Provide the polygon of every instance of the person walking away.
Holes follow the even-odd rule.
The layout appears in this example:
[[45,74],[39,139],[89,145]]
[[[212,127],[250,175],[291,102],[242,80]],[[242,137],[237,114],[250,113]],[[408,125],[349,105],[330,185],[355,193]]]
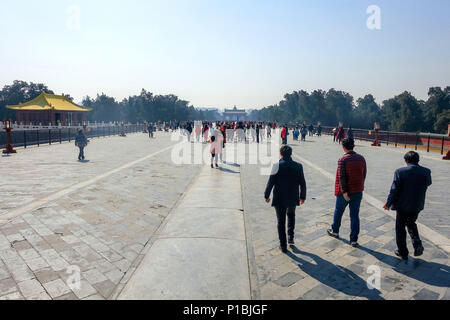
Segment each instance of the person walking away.
[[213,163],[215,162],[215,165],[217,169],[218,167],[218,162],[219,154],[218,156],[219,151],[220,150],[218,150],[220,146],[218,144],[215,136],[211,136],[211,145],[210,149],[211,157],[211,168],[215,168],[214,167]]
[[76,145],[79,149],[79,154],[78,159],[79,161],[84,160],[85,160],[84,149],[87,145],[88,144],[88,140],[83,132],[84,131],[80,129],[79,128],[78,133],[75,139],[75,147]]
[[405,226],[413,242],[414,252],[414,256],[422,256],[424,249],[419,234],[416,222],[420,213],[424,208],[427,189],[432,183],[431,170],[419,165],[420,157],[417,152],[409,151],[404,157],[407,166],[396,170],[393,183],[386,203],[384,207],[385,210],[394,210],[397,212],[396,219],[396,240],[398,249],[394,253],[399,257],[407,261],[409,253],[406,242],[406,236]]
[[148,124],[147,130],[148,132],[148,136],[150,139],[153,138],[153,126],[151,122]]
[[341,143],[345,137],[345,129],[342,127],[341,126],[338,130],[337,139],[339,143],[340,145]]
[[261,123],[260,124],[260,139],[261,143],[263,143],[265,135],[265,125]]
[[336,142],[337,138],[338,129],[336,126],[335,129],[334,127],[332,131],[333,133],[333,142]]
[[258,124],[256,124],[256,138],[258,145],[260,142],[260,125]]
[[224,149],[225,148],[226,142],[226,130],[227,128],[225,123],[224,122],[220,128],[220,129],[222,136],[223,141],[222,145]]
[[187,124],[186,131],[188,142],[191,142],[191,136],[193,129],[191,124],[190,122]]
[[342,142],[342,144],[345,155],[339,159],[337,169],[335,186],[336,204],[332,228],[327,230],[327,234],[338,239],[343,213],[348,205],[350,208],[350,215],[351,225],[350,244],[354,247],[358,246],[358,238],[360,230],[360,224],[359,215],[360,205],[363,197],[364,185],[367,174],[366,162],[364,157],[354,152],[354,140],[346,138]]
[[354,139],[353,131],[351,126],[350,126],[347,133],[347,137],[351,139]]
[[252,123],[251,127],[250,131],[251,129],[252,142],[255,142],[256,140],[256,134],[255,125],[253,124]]
[[[266,203],[270,203],[270,195],[273,188],[273,200],[272,205],[275,209],[277,216],[278,225],[277,226],[280,243],[280,248],[283,253],[287,253],[287,243],[294,246],[295,228],[295,217],[296,207],[304,204],[306,199],[307,192],[307,188],[302,165],[292,160],[292,148],[287,145],[283,145],[280,150],[281,161],[273,166],[271,175],[267,184],[264,195]],[[288,219],[288,239],[286,239],[286,215]]]
[[271,137],[271,126],[269,125],[267,125],[267,139],[270,139]]
[[224,163],[223,158],[224,138],[225,140],[224,136],[220,130],[216,129],[214,134],[216,146],[215,150],[216,152],[216,157],[218,157],[219,158],[221,163],[223,164]]
[[311,123],[308,129],[309,133],[309,136],[313,136],[314,134],[314,127]]
[[197,124],[196,123],[195,128],[196,142],[198,143],[200,142],[200,138],[202,130],[202,129],[201,125]]
[[208,139],[209,131],[209,126],[206,124],[205,123],[203,130],[203,138],[205,143],[207,143]]
[[[308,130],[306,123],[303,123],[301,126],[300,130],[301,140],[302,141],[306,141],[306,137]],[[305,138],[303,138],[303,133],[305,134]]]
[[298,141],[298,138],[300,134],[298,127],[294,130],[293,135],[293,139],[296,141]]
[[282,143],[283,145],[287,145],[287,130],[286,126],[283,126],[281,133]]
[[322,132],[322,128],[320,124],[317,129],[317,134],[320,138]]

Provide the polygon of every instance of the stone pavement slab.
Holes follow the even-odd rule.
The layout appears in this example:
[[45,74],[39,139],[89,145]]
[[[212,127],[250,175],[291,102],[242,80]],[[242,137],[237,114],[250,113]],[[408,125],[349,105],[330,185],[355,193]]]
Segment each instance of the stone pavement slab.
[[[120,300],[139,299],[223,299],[230,300],[251,299],[248,269],[248,263],[239,174],[235,167],[224,166],[220,169],[215,169],[205,166],[196,180],[174,211],[168,218],[167,224],[163,227],[156,240],[148,250],[144,259],[119,296]],[[234,183],[223,186],[222,178],[230,179]]]

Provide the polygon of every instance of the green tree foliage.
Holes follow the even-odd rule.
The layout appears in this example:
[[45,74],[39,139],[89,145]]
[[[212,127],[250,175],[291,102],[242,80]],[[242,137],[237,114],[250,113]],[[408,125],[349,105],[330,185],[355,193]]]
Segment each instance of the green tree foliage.
[[383,115],[383,122],[387,128],[392,131],[412,132],[416,132],[421,130],[423,122],[423,116],[420,102],[409,92],[405,92],[391,99],[384,101],[382,109]]
[[351,117],[353,105],[353,98],[350,94],[332,89],[327,92],[320,90],[315,90],[310,94],[304,90],[298,91],[285,95],[283,100],[276,106],[270,106],[258,111],[253,112],[251,117],[258,120],[267,120],[280,122],[303,121],[310,123],[315,123],[321,120],[324,124],[335,125],[340,121],[351,122]]
[[337,91],[334,89],[330,89],[326,95],[326,121],[329,123],[337,123],[340,121],[349,125],[351,125],[352,120],[353,98],[350,94],[342,91]]
[[124,114],[123,110],[120,104],[112,97],[107,96],[106,94],[102,93],[101,95],[97,95],[96,99],[92,99],[88,96],[83,100],[82,105],[86,107],[92,108],[93,110],[87,114],[87,119],[92,122],[107,122],[120,121],[125,120],[123,116]]
[[375,122],[381,122],[382,118],[382,110],[376,102],[374,97],[370,94],[362,98],[358,98],[356,106],[353,112],[353,126],[357,128],[372,128]]
[[450,123],[450,109],[447,109],[438,115],[435,123],[434,128],[435,132],[445,134],[448,132],[448,126]]
[[443,90],[439,87],[433,87],[429,89],[428,95],[429,97],[427,102],[423,106],[424,125],[423,130],[428,131],[434,130],[436,126],[435,122],[444,111],[450,110],[450,87],[448,86]]
[[189,101],[181,100],[175,95],[156,95],[143,89],[139,95],[131,96],[118,103],[114,98],[106,96],[105,94],[99,95],[94,99],[87,97],[83,100],[83,105],[94,109],[88,116],[90,121],[94,121],[99,122],[103,121],[107,122],[112,121],[128,121],[133,123],[147,121],[168,121],[173,120],[177,121],[196,120],[216,120],[220,117],[216,111],[197,109],[189,105]]
[[269,106],[260,110],[254,110],[250,116],[252,119],[282,122],[299,122],[316,123],[320,120],[323,125],[334,126],[341,121],[347,126],[351,126],[355,128],[372,129],[375,122],[381,122],[383,130],[416,132],[421,131],[429,131],[446,132],[447,128],[448,112],[450,108],[450,86],[444,89],[438,88],[430,88],[428,101],[417,100],[411,93],[405,92],[391,99],[384,101],[382,106],[378,105],[374,97],[370,94],[358,99],[354,105],[353,98],[349,93],[332,89],[327,92],[320,90],[316,90],[311,93],[301,90],[285,95],[283,100],[277,105]]

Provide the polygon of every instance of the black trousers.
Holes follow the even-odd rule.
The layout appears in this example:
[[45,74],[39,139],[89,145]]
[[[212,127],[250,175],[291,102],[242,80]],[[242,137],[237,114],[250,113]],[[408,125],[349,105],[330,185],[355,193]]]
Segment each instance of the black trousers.
[[79,147],[80,152],[79,153],[78,159],[80,160],[84,160],[85,156],[84,155],[84,147]]
[[277,216],[278,224],[278,231],[280,243],[281,247],[285,248],[287,247],[286,228],[286,215],[288,219],[288,235],[290,239],[294,239],[295,225],[295,215],[296,207],[275,206]]
[[421,241],[416,223],[419,213],[411,213],[407,212],[397,211],[396,222],[396,240],[399,252],[403,255],[408,255],[409,253],[406,242],[407,234],[405,228],[407,229],[410,236],[412,240],[414,249],[416,249],[422,246],[422,241]]

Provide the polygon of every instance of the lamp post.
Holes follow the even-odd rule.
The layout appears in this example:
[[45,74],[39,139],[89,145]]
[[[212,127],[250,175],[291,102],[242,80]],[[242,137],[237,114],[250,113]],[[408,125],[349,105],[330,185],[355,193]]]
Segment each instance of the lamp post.
[[3,154],[8,154],[6,155],[17,153],[16,150],[14,150],[12,145],[11,144],[12,141],[11,136],[11,132],[12,130],[11,125],[11,121],[8,119],[7,118],[4,122],[5,126],[4,128],[7,134],[7,137],[8,143],[5,150],[3,150]]
[[380,146],[382,145],[379,142],[379,138],[378,136],[380,128],[381,127],[379,122],[375,122],[374,127],[375,135],[375,139],[372,145],[373,146],[381,147]]
[[121,128],[120,137],[126,137],[125,130],[125,126],[123,120],[121,123]]

